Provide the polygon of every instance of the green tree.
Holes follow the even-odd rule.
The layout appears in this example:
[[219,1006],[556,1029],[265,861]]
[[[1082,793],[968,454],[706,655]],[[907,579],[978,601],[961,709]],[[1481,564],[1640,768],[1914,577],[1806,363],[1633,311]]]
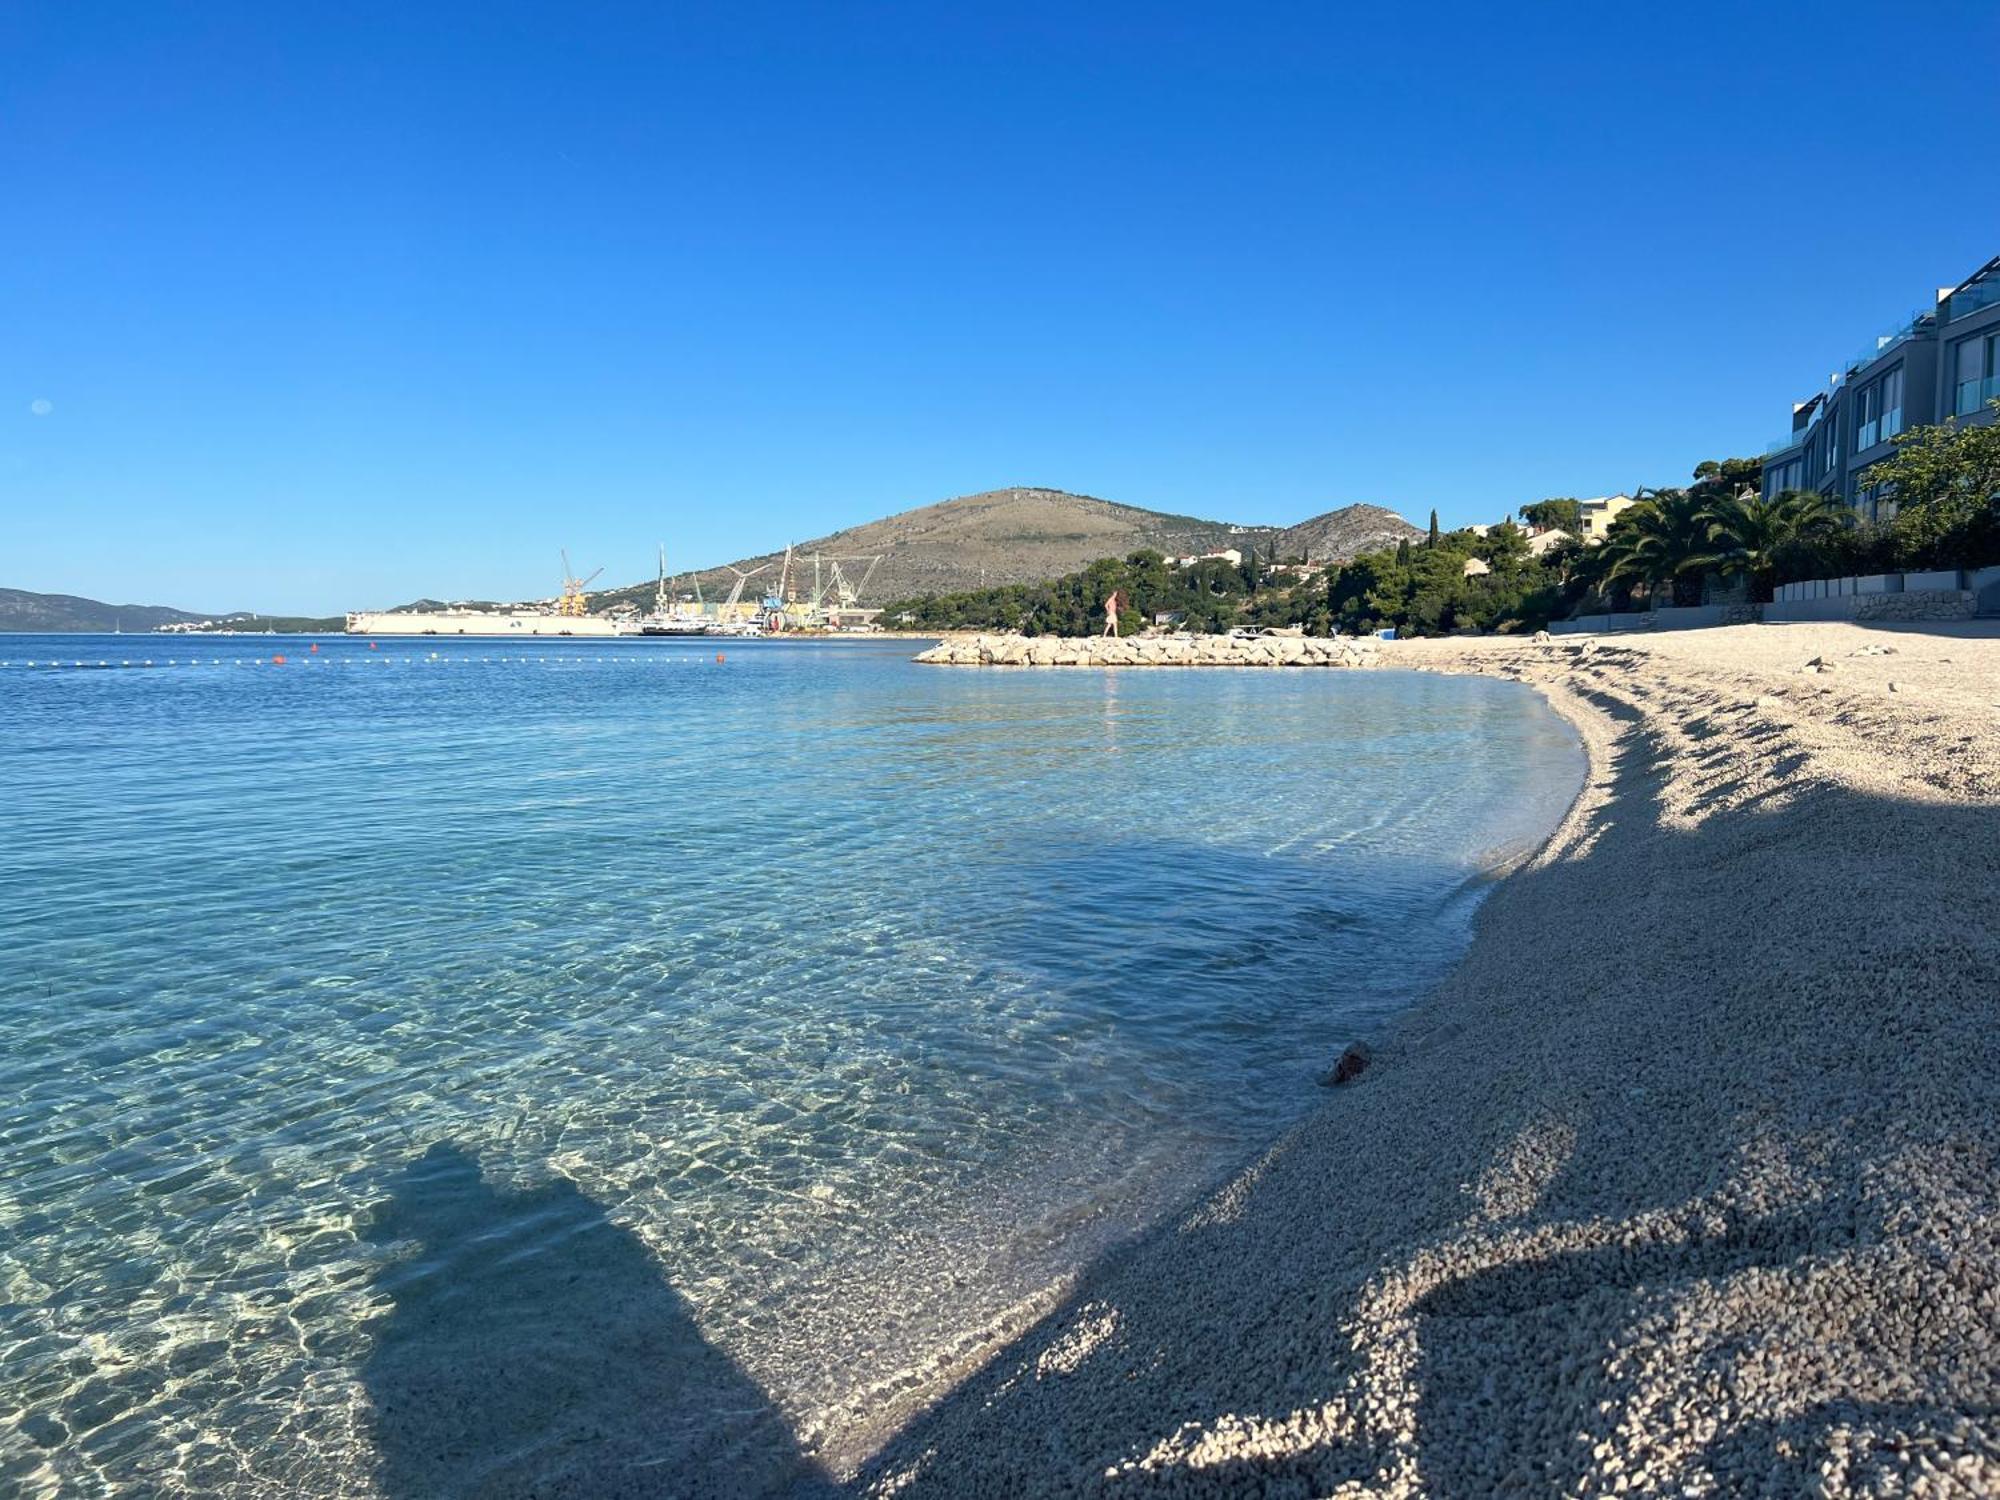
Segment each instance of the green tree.
[[2000,559],[2000,401],[1993,402],[1997,420],[1988,426],[1957,422],[1913,428],[1898,436],[1894,453],[1867,470],[1867,482],[1894,500],[1897,509],[1889,529],[1904,562],[1917,567],[1981,566]]
[[1520,506],[1521,518],[1529,524],[1541,528],[1560,529],[1574,534],[1579,530],[1581,522],[1580,501],[1573,498],[1552,498]]
[[1696,465],[1693,471],[1693,483],[1688,487],[1704,504],[1736,495],[1745,489],[1758,490],[1762,487],[1762,458],[1729,458],[1721,460],[1707,460]]
[[1440,529],[1437,511],[1434,507],[1430,512],[1427,545],[1434,548],[1440,540]]
[[1826,557],[1835,541],[1849,528],[1853,512],[1838,501],[1811,490],[1789,490],[1768,499],[1747,488],[1734,495],[1709,502],[1704,509],[1710,545],[1686,561],[1687,573],[1710,571],[1749,578],[1756,601],[1769,601],[1781,571],[1801,575],[1814,571],[1814,564]]
[[1607,583],[1643,583],[1652,591],[1667,587],[1672,604],[1684,606],[1701,602],[1701,561],[1709,547],[1709,524],[1704,501],[1687,490],[1671,489],[1648,492],[1642,489],[1635,496],[1636,503],[1616,517],[1601,548],[1602,578]]
[[1495,570],[1517,569],[1527,562],[1531,556],[1526,532],[1508,520],[1490,527],[1485,536],[1474,540],[1472,549]]

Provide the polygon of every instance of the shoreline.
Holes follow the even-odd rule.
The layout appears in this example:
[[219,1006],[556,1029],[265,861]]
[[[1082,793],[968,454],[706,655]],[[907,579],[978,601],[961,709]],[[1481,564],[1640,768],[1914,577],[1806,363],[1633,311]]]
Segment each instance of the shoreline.
[[[1127,1255],[1197,1205],[1224,1189],[1318,1108],[1322,1091],[1315,1081],[1349,1036],[1376,1037],[1372,1027],[1339,1034],[1328,1057],[1306,1059],[1297,1084],[1300,1099],[1294,1118],[1269,1134],[1251,1138],[1227,1158],[1183,1179],[1165,1194],[1153,1195],[1153,1209],[1057,1277],[1037,1285],[977,1324],[963,1324],[950,1342],[909,1367],[897,1369],[853,1391],[837,1404],[816,1410],[797,1427],[802,1449],[836,1481],[853,1480],[906,1426],[949,1397],[959,1383],[972,1377],[1068,1299],[1094,1270]],[[1538,855],[1589,782],[1588,749],[1577,736],[1559,782],[1575,786],[1569,797],[1550,796],[1536,832],[1482,849],[1440,905],[1472,909],[1464,942],[1469,949],[1481,907],[1512,872]],[[1404,1013],[1395,1011],[1375,1024],[1392,1029]],[[1238,648],[1250,643],[1225,640],[1224,645]],[[967,640],[987,640],[985,635],[969,634]],[[1254,665],[1284,665],[1261,660]]]
[[1534,686],[1583,739],[1590,770],[1566,816],[1482,900],[1471,945],[1451,976],[1385,1027],[1368,1074],[1332,1096],[1239,1175],[1086,1272],[1057,1308],[863,1464],[858,1485],[879,1495],[1229,1493],[1255,1489],[1360,1495],[1669,1487],[1695,1494],[1819,1484],[1832,1494],[1927,1481],[1948,1495],[2000,1488],[2000,976],[1991,892],[2000,886],[2000,633],[1989,627],[1911,631],[1835,626],[1752,626],[1643,640],[1442,640],[1385,645],[1381,666],[1502,676]]

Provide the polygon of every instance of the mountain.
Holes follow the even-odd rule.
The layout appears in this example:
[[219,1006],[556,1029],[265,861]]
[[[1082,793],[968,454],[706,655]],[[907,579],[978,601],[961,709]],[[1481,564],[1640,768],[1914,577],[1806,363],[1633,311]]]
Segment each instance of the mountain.
[[[907,511],[795,545],[792,585],[810,589],[814,553],[845,558],[882,556],[862,598],[865,604],[1007,583],[1045,581],[1079,569],[1097,559],[1148,547],[1170,555],[1189,555],[1231,546],[1268,548],[1276,528],[1238,525],[1152,511],[1052,489],[1012,488],[961,497]],[[649,581],[589,596],[593,612],[624,601],[650,608],[655,584]],[[775,582],[782,552],[738,560],[734,567],[745,570],[773,564],[748,585],[745,594]],[[728,568],[713,568],[696,575],[706,598],[725,597],[736,578]],[[858,583],[868,564],[841,563],[847,576]]]
[[214,617],[158,605],[115,605],[77,596],[35,593],[21,590],[0,588],[0,632],[142,632],[167,624],[193,622]]
[[[814,557],[880,558],[861,600],[865,605],[1002,584],[1044,582],[1078,570],[1094,561],[1148,547],[1174,557],[1252,546],[1262,555],[1333,561],[1425,534],[1392,511],[1373,505],[1349,505],[1285,529],[1243,525],[1159,512],[1053,489],[1020,487],[974,494],[906,511],[795,545],[791,585],[795,593],[811,591]],[[161,606],[113,605],[79,597],[0,589],[0,632],[146,631],[167,624],[212,620],[220,627],[338,631],[343,621],[207,615]],[[650,609],[655,582],[646,581],[589,595],[593,613],[623,602]],[[782,552],[743,558],[732,566],[745,571],[762,568],[745,592],[760,591],[776,582]],[[725,597],[736,580],[732,569],[718,566],[693,575],[708,599]],[[868,569],[867,562],[841,562],[847,577],[857,584]],[[439,607],[433,600],[403,607]]]
[[1329,511],[1277,533],[1276,551],[1280,558],[1302,556],[1313,562],[1344,562],[1362,553],[1392,546],[1402,540],[1417,540],[1428,534],[1390,509],[1366,504],[1356,504]]

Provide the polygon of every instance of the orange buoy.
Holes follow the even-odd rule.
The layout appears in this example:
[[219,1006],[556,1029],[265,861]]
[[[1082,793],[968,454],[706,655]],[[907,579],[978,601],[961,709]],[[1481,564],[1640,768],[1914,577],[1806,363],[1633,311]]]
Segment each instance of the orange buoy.
[[717,653],[715,660],[718,665],[724,663],[725,658],[722,653]]
[[286,657],[281,654],[273,655],[272,664],[280,665],[286,664]]
[[317,642],[311,644],[309,649],[312,654],[317,654],[320,648]]

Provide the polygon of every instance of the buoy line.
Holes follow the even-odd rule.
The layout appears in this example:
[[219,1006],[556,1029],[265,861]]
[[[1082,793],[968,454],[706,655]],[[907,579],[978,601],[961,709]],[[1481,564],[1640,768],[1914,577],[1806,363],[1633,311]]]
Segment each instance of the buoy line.
[[[695,665],[709,664],[703,656],[646,653],[614,657],[528,658],[458,657],[434,652],[426,656],[381,655],[366,657],[307,655],[294,658],[277,652],[270,657],[189,659],[98,660],[39,658],[22,660],[0,659],[0,670],[163,670],[169,668],[284,666],[290,667],[376,665],[552,665],[560,669],[604,664]],[[725,653],[715,653],[712,665],[726,664]]]

